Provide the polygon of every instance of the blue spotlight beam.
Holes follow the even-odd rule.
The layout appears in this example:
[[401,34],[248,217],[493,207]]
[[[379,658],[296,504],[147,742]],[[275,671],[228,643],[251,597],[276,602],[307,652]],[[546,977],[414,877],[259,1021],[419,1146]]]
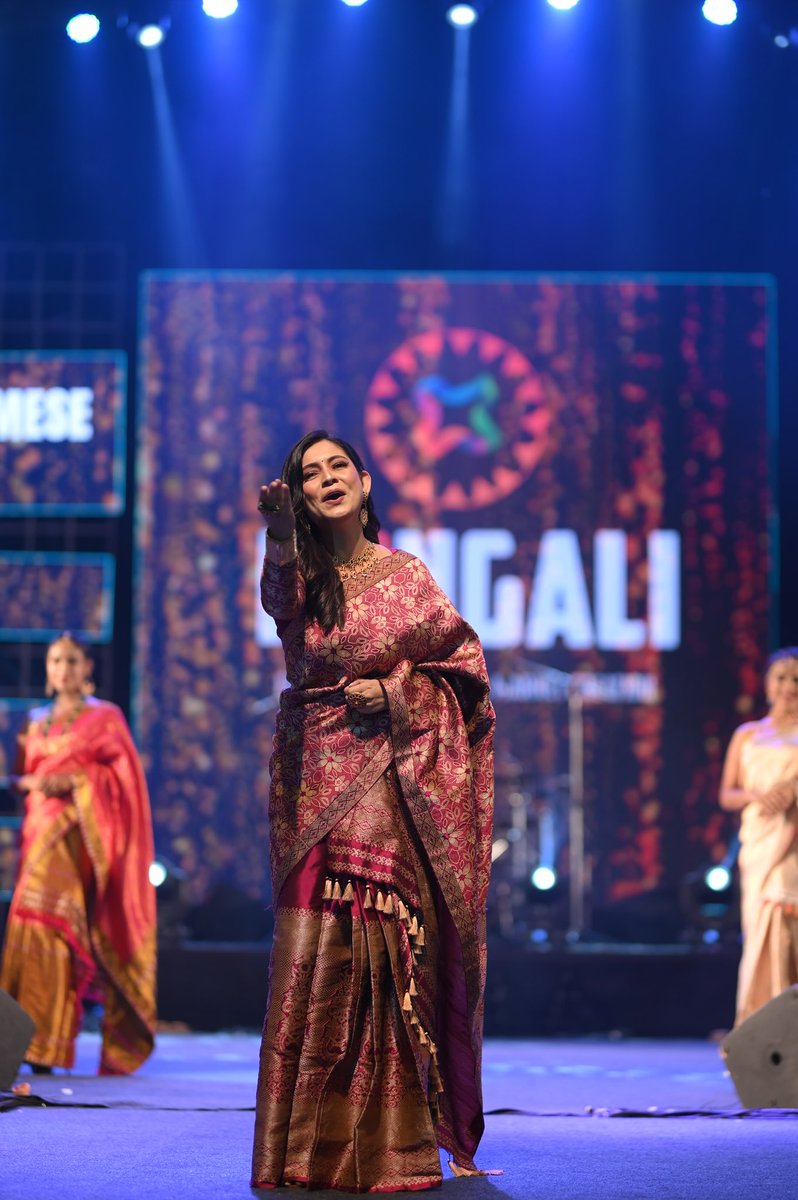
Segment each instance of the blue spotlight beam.
[[702,11],[704,18],[711,23],[722,26],[731,24],[736,20],[738,13],[737,5],[735,0],[704,0]]
[[479,14],[476,8],[471,4],[463,3],[459,3],[451,6],[448,10],[446,16],[450,24],[456,28],[461,29],[465,29],[470,27],[475,24],[478,19]]
[[91,42],[98,34],[100,30],[100,22],[95,14],[85,12],[74,15],[66,24],[66,33],[71,40],[78,44],[85,44]]
[[219,20],[228,18],[234,14],[238,8],[238,0],[202,0],[203,11],[208,17]]
[[153,49],[159,46],[163,42],[165,35],[165,31],[162,25],[149,24],[144,26],[139,29],[136,35],[136,39],[139,45],[145,49]]

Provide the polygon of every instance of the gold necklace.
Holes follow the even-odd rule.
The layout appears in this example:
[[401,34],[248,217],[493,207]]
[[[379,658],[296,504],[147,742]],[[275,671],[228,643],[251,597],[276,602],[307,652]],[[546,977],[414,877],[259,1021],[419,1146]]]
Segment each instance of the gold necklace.
[[333,554],[333,562],[341,578],[345,579],[359,573],[370,566],[377,557],[376,545],[368,540],[363,550],[349,559],[341,559]]
[[[85,702],[82,698],[77,704],[67,715],[62,723],[62,734],[66,733],[71,727],[75,721],[85,708]],[[43,737],[47,737],[50,729],[54,722],[55,716],[55,705],[53,702],[47,715],[42,722],[40,726],[40,732]]]

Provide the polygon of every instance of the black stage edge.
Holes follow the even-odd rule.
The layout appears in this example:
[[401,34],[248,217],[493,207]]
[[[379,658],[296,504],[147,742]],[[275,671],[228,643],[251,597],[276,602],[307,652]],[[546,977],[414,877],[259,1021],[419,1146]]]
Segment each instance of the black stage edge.
[[[566,946],[527,947],[495,941],[490,945],[485,1014],[486,1036],[522,1038],[616,1033],[636,1037],[701,1038],[732,1026],[739,950],[733,946],[702,947],[620,945],[589,942]],[[186,942],[159,950],[159,1017],[166,1022],[183,1022],[194,1030],[260,1029],[265,1009],[269,946],[264,944]]]

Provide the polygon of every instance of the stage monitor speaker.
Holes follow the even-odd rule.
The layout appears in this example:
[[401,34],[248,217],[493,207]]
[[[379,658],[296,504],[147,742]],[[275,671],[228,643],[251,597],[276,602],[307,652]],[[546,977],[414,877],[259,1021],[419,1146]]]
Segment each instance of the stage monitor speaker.
[[754,1013],[723,1039],[721,1049],[738,1095],[745,1108],[798,1108],[798,985],[788,988]]
[[25,1010],[6,992],[0,989],[0,1090],[9,1090],[17,1076],[19,1068],[35,1030],[35,1023]]

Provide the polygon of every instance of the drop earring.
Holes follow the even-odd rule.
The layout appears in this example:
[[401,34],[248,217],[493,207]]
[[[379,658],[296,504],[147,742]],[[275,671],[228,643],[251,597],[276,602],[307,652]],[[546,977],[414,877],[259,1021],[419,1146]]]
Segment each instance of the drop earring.
[[368,493],[364,493],[363,501],[362,502],[359,515],[361,526],[365,529],[369,520],[367,507]]

